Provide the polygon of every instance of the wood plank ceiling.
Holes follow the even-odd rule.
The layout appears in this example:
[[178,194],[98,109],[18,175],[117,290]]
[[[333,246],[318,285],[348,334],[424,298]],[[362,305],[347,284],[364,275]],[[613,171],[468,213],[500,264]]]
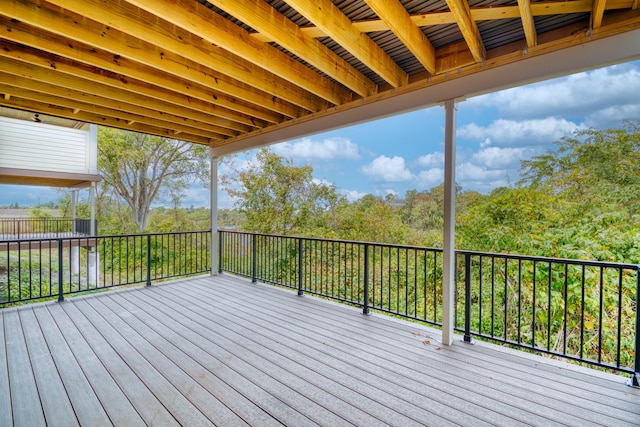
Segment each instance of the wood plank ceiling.
[[251,136],[392,97],[533,56],[640,28],[639,0],[577,0],[555,1],[513,0],[89,0],[1,0],[0,5],[0,105],[43,114],[163,136],[219,147],[239,142]]

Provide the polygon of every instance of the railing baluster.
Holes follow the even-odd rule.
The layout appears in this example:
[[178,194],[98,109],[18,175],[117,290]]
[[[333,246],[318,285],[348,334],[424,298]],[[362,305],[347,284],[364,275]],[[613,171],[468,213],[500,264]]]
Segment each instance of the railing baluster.
[[298,290],[297,294],[300,296],[304,295],[303,286],[303,241],[302,237],[297,239],[298,261]]
[[62,302],[64,300],[63,289],[63,243],[62,239],[58,239],[58,302]]
[[367,315],[370,312],[369,307],[369,245],[365,243],[364,248],[364,268],[363,266],[364,274],[363,282],[364,288],[364,301],[363,314]]
[[468,343],[472,342],[471,335],[471,254],[466,252],[465,257],[465,311],[464,326],[465,330],[464,337],[464,341]]
[[252,259],[251,257],[252,263],[252,271],[251,275],[253,283],[257,282],[256,272],[257,266],[257,261],[256,257],[257,251],[256,245],[257,247],[257,235],[253,233],[252,238]]
[[637,311],[640,306],[640,266],[636,271],[636,294],[635,303],[636,309],[635,316],[636,314],[635,329],[635,338],[634,361],[634,371],[630,380],[629,384],[635,387],[640,387],[640,313]]
[[151,234],[147,234],[146,239],[146,245],[147,243],[146,252],[146,273],[147,271],[146,280],[146,286],[151,286]]

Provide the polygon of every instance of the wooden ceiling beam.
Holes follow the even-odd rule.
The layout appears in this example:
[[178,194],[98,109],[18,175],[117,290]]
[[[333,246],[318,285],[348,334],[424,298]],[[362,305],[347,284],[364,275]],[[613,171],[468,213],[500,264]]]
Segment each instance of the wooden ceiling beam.
[[172,122],[165,118],[159,119],[146,114],[139,114],[128,109],[113,108],[110,104],[114,102],[108,99],[89,96],[81,92],[68,89],[0,72],[0,87],[6,88],[11,87],[16,89],[15,95],[21,98],[27,98],[31,96],[33,100],[44,103],[48,103],[81,111],[82,110],[114,118],[146,124],[169,129],[178,129],[187,133],[212,138],[219,138],[237,135],[239,133],[215,126],[213,130],[206,130],[190,126],[188,124]]
[[411,21],[409,14],[403,5],[397,0],[365,0],[368,5],[389,28],[414,55],[430,74],[435,74],[436,67],[435,48],[420,29]]
[[[86,66],[40,51],[22,45],[18,45],[0,39],[0,56],[12,58],[41,67],[49,70],[50,78],[55,78],[62,74],[81,78],[85,80],[111,87],[111,91],[119,89],[123,100],[130,99],[134,95],[141,95],[146,99],[152,98],[164,104],[168,103],[196,111],[209,116],[209,121],[215,123],[216,116],[227,120],[215,124],[225,123],[225,126],[233,126],[236,122],[241,129],[236,130],[246,129],[246,127],[263,127],[265,122],[211,104],[159,87],[155,87],[118,74],[105,72],[94,67]],[[86,88],[91,93],[91,85]]]
[[486,51],[479,32],[476,22],[471,16],[470,8],[468,2],[465,0],[445,0],[459,28],[473,55],[474,59],[477,63],[484,63],[486,56]]
[[[573,13],[592,12],[593,0],[561,0],[559,1],[536,2],[530,3],[531,13],[534,17],[539,16],[559,15]],[[519,6],[498,6],[475,8],[471,9],[471,16],[474,21],[520,18],[521,14]],[[418,27],[452,24],[456,23],[454,16],[449,10],[441,12],[433,12],[414,15],[410,15],[411,22]],[[389,31],[390,27],[381,19],[353,21],[352,25],[362,32]],[[626,9],[637,7],[639,0],[607,0],[605,10]],[[323,30],[315,26],[299,27],[301,32],[308,36],[316,38],[328,36]],[[266,34],[259,32],[250,35],[263,42],[270,42],[275,41]]]
[[408,75],[368,36],[353,26],[349,18],[329,0],[285,0],[290,6],[312,22],[326,34],[379,76],[395,88],[408,84]]
[[318,111],[327,107],[327,101],[243,59],[183,30],[167,23],[162,24],[150,14],[126,3],[109,1],[105,7],[105,0],[50,0],[50,2],[108,27],[142,40],[155,46],[166,54],[170,53],[183,58],[205,69],[207,84],[233,96],[244,99],[242,93],[235,94],[234,90],[238,82],[271,95],[273,104],[273,110],[289,116],[287,112],[280,111],[279,102],[288,102],[309,111]]
[[248,61],[284,78],[290,82],[336,105],[351,101],[351,94],[345,88],[314,71],[271,45],[262,43],[250,37],[247,31],[204,6],[192,0],[128,0],[128,2],[161,18],[166,21],[210,42]]
[[[72,109],[53,105],[40,103],[29,99],[21,99],[13,97],[8,101],[0,99],[0,105],[47,115],[81,121],[148,134],[160,136],[175,139],[172,131],[168,129],[164,129],[136,123],[130,125],[126,121],[81,111],[77,114],[74,114]],[[181,134],[181,140],[207,145],[211,144],[214,140],[200,136],[185,134]]]
[[299,27],[289,19],[262,0],[209,0],[211,4],[215,5],[254,29],[267,35],[281,46],[360,95],[364,97],[372,95],[377,92],[377,85],[343,59],[313,37],[308,36],[301,32]]
[[591,22],[592,28],[596,29],[601,27],[606,4],[608,0],[593,0],[593,8],[591,14]]
[[[111,109],[146,117],[174,125],[185,126],[204,132],[211,133],[219,133],[225,135],[236,135],[242,132],[232,130],[228,128],[214,125],[206,122],[194,120],[190,118],[152,109],[142,105],[130,104],[121,101],[103,97],[95,94],[76,90],[33,79],[22,77],[18,75],[6,73],[0,71],[0,81],[6,84],[33,90],[68,99],[77,101],[91,105],[100,105]],[[246,132],[252,128],[247,127]],[[195,131],[192,133],[201,134]]]
[[80,91],[116,101],[143,106],[161,112],[165,112],[198,121],[219,124],[223,122],[226,128],[238,127],[237,131],[243,133],[250,131],[251,127],[232,122],[226,122],[204,112],[165,102],[149,97],[106,85],[74,75],[70,74],[52,72],[50,67],[34,65],[28,62],[24,62],[5,55],[6,49],[0,49],[0,71],[10,74],[27,78],[73,90]]
[[521,19],[528,47],[534,47],[537,43],[537,33],[535,27],[534,19],[531,10],[531,4],[530,0],[518,0],[518,5]]
[[[196,70],[199,64],[191,63],[182,64],[175,58],[168,58],[155,47],[118,31],[106,28],[101,24],[89,20],[52,10],[44,5],[38,8],[22,3],[15,3],[10,11],[2,12],[9,17],[5,18],[2,25],[8,29],[5,37],[43,50],[86,63],[169,89],[184,93],[206,102],[215,101],[216,105],[273,123],[281,121],[281,115],[270,110],[275,106],[269,94],[254,94],[251,105],[217,90],[214,84],[205,88],[206,83],[215,80]],[[299,107],[289,113],[294,117],[300,114]],[[152,72],[141,63],[158,70]],[[83,48],[86,43],[92,47]],[[263,104],[272,108],[267,110]]]

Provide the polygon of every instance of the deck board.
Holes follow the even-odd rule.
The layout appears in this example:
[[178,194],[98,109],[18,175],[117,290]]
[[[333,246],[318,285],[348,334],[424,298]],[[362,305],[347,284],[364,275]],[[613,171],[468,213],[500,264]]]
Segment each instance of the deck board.
[[5,340],[7,356],[7,365],[10,390],[11,405],[14,425],[19,426],[33,426],[44,425],[45,419],[40,400],[37,387],[25,341],[18,311],[14,310],[4,313]]
[[[465,420],[464,415],[457,415],[456,419],[461,419],[465,425],[471,424],[478,425],[483,420],[492,425],[518,425],[517,418],[544,424],[562,421],[575,425],[579,423],[590,425],[589,423],[574,417],[566,417],[564,413],[550,408],[540,408],[538,414],[530,413],[531,401],[515,397],[516,387],[510,390],[503,385],[494,386],[488,391],[473,387],[472,381],[479,378],[476,371],[468,373],[458,367],[442,365],[436,368],[424,366],[425,345],[421,342],[426,338],[419,339],[407,330],[405,336],[414,338],[408,347],[396,348],[385,339],[372,344],[376,337],[368,337],[368,326],[366,321],[361,325],[367,327],[354,330],[350,325],[348,334],[344,334],[345,322],[334,322],[328,317],[314,319],[322,325],[322,329],[318,329],[322,341],[329,343],[330,347],[344,353],[330,352],[331,359],[350,360],[359,360],[357,366],[344,369],[348,372],[354,369],[363,369],[373,374],[372,386],[383,381],[385,388],[406,388],[400,393],[405,397],[414,395],[413,405],[424,404],[424,396],[429,398],[430,409],[433,409],[434,401],[442,403],[444,416],[453,409],[473,417]],[[294,323],[285,327],[301,332],[295,324],[305,320],[310,321],[307,312],[296,307],[283,306],[287,311],[281,313],[282,322]],[[268,316],[261,319],[266,322],[277,316],[272,309]],[[486,407],[487,403],[486,397],[492,398],[490,407]],[[417,358],[410,353],[412,349],[417,349]],[[247,297],[246,306],[251,304],[251,298]],[[452,382],[460,385],[455,388],[451,387]],[[430,384],[429,389],[424,389],[423,384]],[[235,307],[236,313],[244,307]],[[485,392],[485,399],[480,395]],[[276,306],[275,301],[270,307]],[[254,315],[261,316],[262,312]],[[395,342],[397,335],[391,342]]]
[[130,289],[2,310],[0,315],[0,374],[0,425],[203,425],[236,426],[449,425],[518,425],[625,426],[640,425],[640,390],[624,386],[624,378],[484,343],[441,345],[438,330],[377,314],[364,317],[358,309],[308,296],[299,297],[293,292],[227,275],[212,277],[204,276],[143,288]]
[[19,312],[20,321],[23,326],[23,330],[28,352],[37,386],[42,396],[41,401],[44,413],[49,425],[54,426],[75,426],[79,424],[60,375],[63,371],[59,371],[54,361],[53,353],[49,348],[39,327],[30,327],[30,325],[36,325],[37,321],[32,310],[21,310]]

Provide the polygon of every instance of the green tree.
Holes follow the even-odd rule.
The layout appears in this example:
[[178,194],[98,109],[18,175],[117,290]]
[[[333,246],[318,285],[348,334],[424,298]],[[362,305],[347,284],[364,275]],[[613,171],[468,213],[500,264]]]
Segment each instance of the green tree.
[[228,193],[236,199],[236,207],[245,218],[244,228],[250,231],[277,234],[309,234],[313,228],[330,229],[330,224],[326,223],[330,217],[331,210],[341,202],[342,197],[337,194],[333,186],[314,181],[312,175],[312,167],[308,165],[298,167],[293,165],[291,160],[282,157],[266,149],[261,149],[256,156],[255,163],[245,170],[233,172],[222,177],[222,181]]
[[118,198],[123,199],[129,208],[138,232],[144,231],[151,206],[165,189],[171,189],[173,199],[176,192],[184,191],[190,181],[208,182],[207,151],[206,147],[181,141],[114,129],[100,127],[98,138],[98,167],[104,181]]

